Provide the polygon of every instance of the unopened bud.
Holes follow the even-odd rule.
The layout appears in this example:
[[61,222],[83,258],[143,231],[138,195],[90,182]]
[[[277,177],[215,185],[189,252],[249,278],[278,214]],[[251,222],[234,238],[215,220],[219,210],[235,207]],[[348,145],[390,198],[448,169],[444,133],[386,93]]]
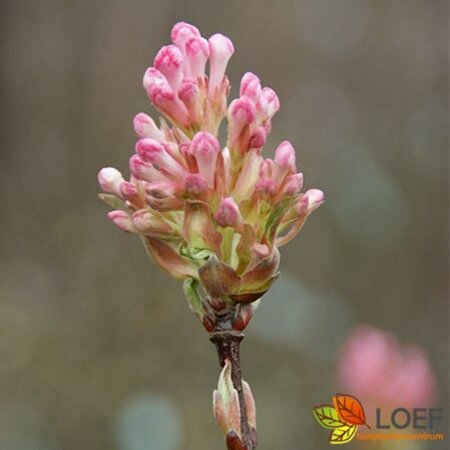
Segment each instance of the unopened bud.
[[246,328],[258,306],[261,300],[256,300],[255,302],[247,304],[240,304],[238,310],[237,314],[233,323],[233,328],[237,330],[242,331]]
[[286,181],[282,191],[282,195],[294,195],[300,192],[301,189],[303,184],[303,175],[302,173],[298,173],[288,176],[286,179]]
[[219,89],[222,83],[228,62],[234,52],[234,48],[230,39],[221,34],[215,34],[209,38],[210,58],[209,96],[212,101],[214,98],[216,89]]
[[311,213],[321,205],[324,201],[324,195],[323,191],[316,189],[311,189],[307,191],[306,191],[303,197],[303,201],[307,201],[307,213],[309,214]]
[[154,105],[168,116],[174,121],[184,127],[189,127],[189,119],[187,110],[183,103],[179,100],[173,87],[169,83],[165,76],[158,70],[150,66],[145,72],[143,81],[144,87],[150,99]]
[[274,194],[276,189],[276,186],[274,181],[268,178],[262,178],[257,182],[256,186],[256,190],[261,193],[264,194],[269,195],[269,196]]
[[276,165],[282,169],[292,171],[296,171],[296,159],[295,150],[292,145],[289,141],[283,141],[277,148],[275,152],[275,156],[274,161]]
[[135,212],[132,216],[132,220],[137,230],[142,233],[150,236],[169,235],[173,231],[171,226],[166,222],[162,220],[160,216],[157,216],[148,210],[146,209],[142,209]]
[[126,212],[122,210],[116,210],[110,211],[107,215],[108,217],[117,227],[126,232],[136,232],[136,228],[135,228],[132,220]]
[[133,123],[134,129],[137,135],[141,138],[151,138],[156,140],[160,142],[164,142],[164,135],[162,131],[158,128],[152,118],[150,118],[147,114],[143,113],[139,113],[134,117]]
[[239,147],[239,138],[245,127],[253,123],[255,119],[255,107],[253,102],[248,98],[244,96],[234,100],[230,104],[227,115],[228,115],[229,127],[229,139],[233,146]]
[[240,409],[238,393],[236,389],[234,388],[231,376],[232,367],[230,361],[226,360],[222,371],[219,378],[218,387],[213,394],[213,409],[216,420],[225,435],[233,430],[240,438],[241,432],[240,419]]
[[155,140],[148,138],[144,138],[137,142],[136,147],[136,152],[143,160],[151,163],[164,173],[166,175],[176,178],[183,178],[186,173],[186,169],[181,166],[175,159],[171,157],[163,146]]
[[256,407],[253,395],[249,385],[244,379],[242,383],[243,385],[244,399],[246,408],[248,423],[250,427],[256,430]]
[[151,196],[155,198],[160,199],[175,196],[183,190],[181,185],[177,182],[167,181],[157,181],[155,182],[146,184],[145,191]]
[[179,98],[184,104],[189,114],[190,121],[194,124],[199,123],[201,119],[202,107],[200,99],[198,83],[193,79],[189,78],[185,78],[182,83],[178,92]]
[[171,33],[171,38],[173,43],[178,46],[179,49],[183,51],[185,47],[186,42],[194,37],[201,37],[199,30],[194,26],[185,22],[179,22],[173,26]]
[[164,212],[169,211],[174,211],[183,209],[184,205],[184,201],[182,199],[174,197],[158,198],[154,197],[150,195],[145,195],[145,199],[148,205],[152,208],[158,211]]
[[243,221],[239,208],[233,198],[227,197],[222,200],[220,204],[218,209],[214,215],[216,222],[222,227],[231,227],[236,229],[242,227]]
[[104,192],[116,195],[121,197],[120,190],[120,186],[124,179],[121,173],[116,169],[111,167],[107,167],[100,170],[98,174],[98,180],[101,187]]
[[205,178],[210,188],[214,188],[214,176],[216,167],[217,155],[220,150],[219,144],[215,136],[208,132],[199,132],[194,137],[192,141],[190,151],[195,156],[200,174]]
[[208,188],[208,184],[204,177],[200,174],[187,174],[184,180],[184,187],[186,192],[192,195],[200,195],[204,193]]
[[279,99],[275,91],[268,87],[263,88],[257,104],[257,108],[259,113],[266,117],[271,118],[279,110],[280,106]]
[[259,173],[261,177],[270,178],[268,179],[272,178],[273,170],[274,163],[273,160],[268,158],[261,162],[260,169]]
[[154,60],[154,67],[163,74],[174,91],[177,91],[183,77],[183,54],[177,46],[173,45],[169,45],[161,47]]
[[241,438],[236,432],[232,431],[231,430],[228,434],[227,432],[226,438],[227,450],[248,450],[247,445],[243,442]]
[[191,75],[195,80],[200,77],[202,79],[205,75],[205,66],[210,54],[208,41],[206,39],[199,37],[193,37],[186,42],[185,51],[189,62]]
[[135,178],[150,182],[164,180],[168,179],[150,163],[141,159],[139,155],[132,155],[129,161],[129,165],[131,173]]
[[133,205],[137,207],[143,206],[143,199],[142,199],[137,186],[135,183],[125,181],[121,183],[120,188],[121,197],[126,200],[127,200]]
[[246,72],[243,76],[241,80],[240,89],[240,96],[244,95],[256,102],[261,94],[262,90],[260,81],[258,77],[250,72]]
[[257,149],[261,148],[265,145],[267,138],[267,131],[265,127],[260,127],[255,130],[255,131],[250,138],[249,143],[249,148],[253,148]]

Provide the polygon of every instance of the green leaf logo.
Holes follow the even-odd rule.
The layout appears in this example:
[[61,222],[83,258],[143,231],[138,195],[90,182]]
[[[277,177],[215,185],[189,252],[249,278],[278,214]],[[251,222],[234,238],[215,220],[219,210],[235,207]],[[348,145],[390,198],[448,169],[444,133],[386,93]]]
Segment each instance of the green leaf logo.
[[330,429],[334,429],[339,428],[345,425],[339,418],[338,413],[335,408],[329,405],[322,405],[314,408],[313,411],[315,417],[320,424],[325,428]]

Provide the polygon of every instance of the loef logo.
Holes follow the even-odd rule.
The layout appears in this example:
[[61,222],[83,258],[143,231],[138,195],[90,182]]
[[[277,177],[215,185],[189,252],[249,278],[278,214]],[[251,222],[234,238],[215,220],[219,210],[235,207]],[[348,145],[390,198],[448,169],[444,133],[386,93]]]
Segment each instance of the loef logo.
[[313,412],[315,417],[322,427],[326,428],[331,430],[329,437],[329,444],[344,444],[350,442],[355,436],[357,431],[358,425],[366,425],[370,430],[370,426],[366,424],[365,417],[365,413],[361,402],[353,396],[344,394],[336,394],[333,398],[333,405],[321,405],[313,408]]

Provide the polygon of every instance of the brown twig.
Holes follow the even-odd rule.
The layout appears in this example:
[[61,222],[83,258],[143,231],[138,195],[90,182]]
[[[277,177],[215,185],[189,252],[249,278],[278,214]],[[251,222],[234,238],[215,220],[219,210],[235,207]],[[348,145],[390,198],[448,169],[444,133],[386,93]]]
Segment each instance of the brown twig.
[[233,384],[238,393],[241,417],[241,438],[245,446],[244,450],[254,450],[256,447],[256,430],[250,429],[248,421],[242,382],[241,366],[240,361],[240,344],[245,335],[241,332],[233,329],[217,331],[212,333],[210,339],[215,345],[218,353],[220,366],[223,367],[227,358],[231,363],[232,373],[231,375]]

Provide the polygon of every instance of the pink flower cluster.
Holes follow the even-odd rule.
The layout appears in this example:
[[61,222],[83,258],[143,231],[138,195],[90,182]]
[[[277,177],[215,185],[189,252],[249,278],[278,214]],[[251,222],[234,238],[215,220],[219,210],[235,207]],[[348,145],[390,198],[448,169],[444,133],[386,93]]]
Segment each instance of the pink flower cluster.
[[421,348],[414,346],[401,346],[394,335],[370,326],[364,325],[354,330],[344,346],[339,359],[338,372],[338,380],[342,387],[359,398],[364,402],[380,407],[394,408],[401,407],[411,408],[416,407],[430,407],[435,400],[437,388],[435,379],[427,356]]
[[[231,40],[218,33],[206,40],[193,25],[178,22],[173,28],[171,35],[173,44],[164,46],[155,57],[153,66],[146,70],[143,83],[150,100],[162,116],[159,126],[147,114],[139,113],[134,120],[134,127],[139,139],[129,162],[131,175],[128,182],[115,168],[103,168],[97,177],[105,194],[101,197],[115,208],[107,215],[120,229],[139,235],[155,261],[177,279],[198,280],[210,297],[247,302],[259,298],[276,278],[279,261],[278,247],[285,244],[295,236],[307,218],[323,201],[323,193],[315,188],[302,193],[303,175],[297,171],[295,151],[289,141],[282,142],[275,151],[275,159],[264,159],[261,152],[271,128],[271,119],[280,107],[278,97],[272,89],[262,86],[256,74],[247,73],[242,77],[239,97],[227,105],[229,83],[224,71],[234,50]],[[227,116],[228,132],[226,145],[222,147],[217,139],[220,123]],[[209,60],[209,75],[205,71]]]
[[[154,59],[154,66],[147,69],[144,76],[144,87],[150,99],[155,106],[163,114],[179,127],[185,130],[197,131],[201,129],[215,133],[226,108],[226,99],[229,89],[229,84],[225,74],[226,67],[230,58],[234,52],[233,44],[228,38],[220,34],[215,34],[207,40],[203,38],[197,28],[181,21],[173,27],[171,34],[173,44],[162,47]],[[206,76],[205,69],[209,59],[209,77]],[[140,116],[145,121],[146,117]]]

